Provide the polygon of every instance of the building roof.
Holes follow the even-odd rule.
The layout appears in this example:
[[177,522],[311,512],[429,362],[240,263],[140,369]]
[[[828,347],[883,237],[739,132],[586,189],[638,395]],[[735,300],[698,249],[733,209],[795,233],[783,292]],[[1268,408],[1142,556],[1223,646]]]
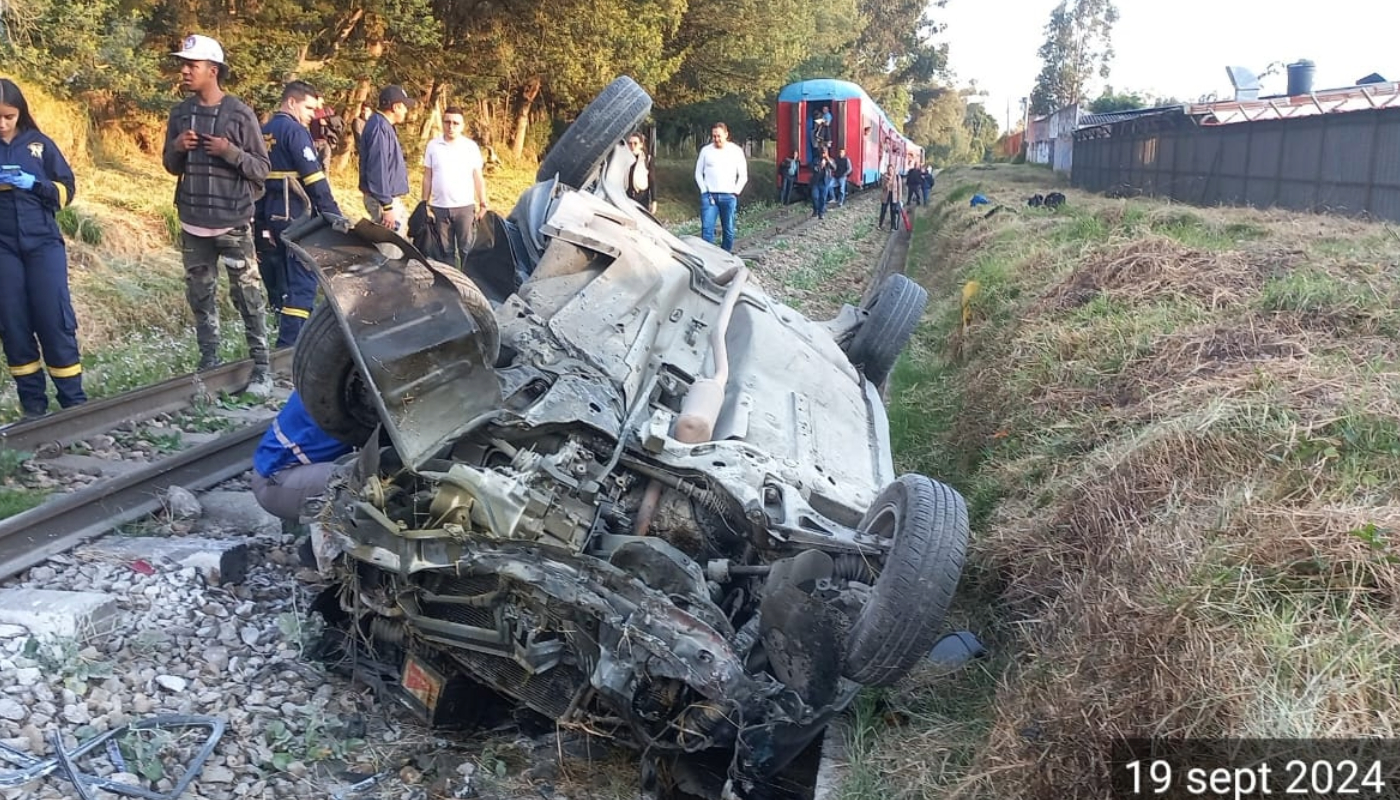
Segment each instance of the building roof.
[[1253,100],[1230,100],[1190,104],[1186,113],[1198,118],[1201,125],[1220,125],[1271,119],[1284,119],[1385,108],[1400,108],[1400,82],[1385,82],[1316,91],[1305,95],[1264,97]]
[[1080,128],[1111,124],[1141,117],[1172,113],[1181,113],[1187,107],[1180,105],[1147,108],[1131,109],[1100,113],[1092,113],[1081,115],[1079,122]]

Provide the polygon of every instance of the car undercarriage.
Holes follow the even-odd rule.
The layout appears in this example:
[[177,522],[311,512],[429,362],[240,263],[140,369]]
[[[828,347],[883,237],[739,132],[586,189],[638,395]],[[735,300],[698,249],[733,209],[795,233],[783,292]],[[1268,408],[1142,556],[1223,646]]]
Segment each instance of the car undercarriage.
[[921,475],[895,475],[880,386],[921,315],[926,294],[904,276],[891,276],[863,306],[814,322],[764,293],[740,259],[694,237],[676,237],[621,192],[622,139],[650,110],[650,97],[625,77],[606,88],[547,155],[538,181],[504,218],[489,213],[484,232],[461,271],[426,257],[409,241],[363,220],[351,229],[312,217],[287,232],[289,247],[317,269],[325,295],[298,342],[293,380],[319,425],[360,449],[338,468],[317,515],[316,554],[330,585],[315,609],[333,623],[337,657],[352,656],[436,726],[470,727],[490,702],[518,703],[549,719],[633,746],[643,753],[643,787],[707,797],[760,796],[864,686],[891,686],[929,653],[957,585],[968,533],[966,507],[956,490]]

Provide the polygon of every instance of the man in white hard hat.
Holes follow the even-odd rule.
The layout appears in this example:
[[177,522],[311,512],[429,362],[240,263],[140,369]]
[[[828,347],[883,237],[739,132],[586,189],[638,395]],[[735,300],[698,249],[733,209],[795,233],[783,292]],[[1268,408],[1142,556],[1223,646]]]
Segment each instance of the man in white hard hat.
[[229,275],[231,297],[242,318],[250,357],[255,362],[246,392],[266,398],[272,390],[265,315],[266,298],[256,263],[251,225],[255,201],[262,195],[270,164],[258,117],[246,103],[222,90],[221,81],[229,75],[223,48],[215,39],[200,35],[189,35],[173,55],[180,60],[180,86],[190,95],[170,111],[162,159],[167,171],[178,178],[175,202],[180,222],[187,299],[195,316],[201,370],[219,365],[219,319],[216,295],[220,265]]

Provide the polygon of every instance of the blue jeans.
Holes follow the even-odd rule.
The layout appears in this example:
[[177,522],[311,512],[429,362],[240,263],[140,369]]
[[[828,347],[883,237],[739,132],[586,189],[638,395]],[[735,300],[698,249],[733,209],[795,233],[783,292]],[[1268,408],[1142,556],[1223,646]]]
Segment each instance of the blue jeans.
[[848,182],[846,178],[839,178],[837,181],[837,200],[840,205],[844,205],[847,196]]
[[823,217],[826,208],[831,187],[829,183],[817,181],[813,183],[811,192],[812,202],[814,212],[819,218]]
[[795,175],[784,174],[782,180],[782,186],[780,196],[781,204],[785,205],[789,203],[790,199],[795,183]]
[[737,195],[730,193],[703,193],[701,199],[701,237],[707,242],[714,244],[716,223],[718,219],[722,229],[722,249],[732,252],[736,234],[735,215],[737,207]]

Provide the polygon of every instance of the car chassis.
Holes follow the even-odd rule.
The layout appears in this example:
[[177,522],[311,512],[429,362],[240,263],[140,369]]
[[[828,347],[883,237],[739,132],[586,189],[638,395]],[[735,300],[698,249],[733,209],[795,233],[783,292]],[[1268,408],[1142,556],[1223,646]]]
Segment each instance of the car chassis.
[[762,796],[864,686],[892,685],[930,651],[958,582],[968,533],[966,507],[957,491],[920,475],[895,476],[880,386],[921,315],[927,295],[904,276],[891,276],[859,307],[817,323],[765,294],[741,260],[697,238],[674,236],[622,191],[630,157],[620,141],[650,110],[650,99],[631,79],[619,78],[586,109],[542,163],[539,179],[505,219],[491,213],[462,271],[426,258],[416,245],[379,225],[309,218],[286,232],[289,247],[317,271],[326,297],[298,341],[293,381],[318,424],[360,448],[339,467],[316,514],[315,554],[331,584],[315,607],[332,625],[336,655],[350,655],[433,724],[470,726],[493,696],[643,751],[643,789],[703,796]]

